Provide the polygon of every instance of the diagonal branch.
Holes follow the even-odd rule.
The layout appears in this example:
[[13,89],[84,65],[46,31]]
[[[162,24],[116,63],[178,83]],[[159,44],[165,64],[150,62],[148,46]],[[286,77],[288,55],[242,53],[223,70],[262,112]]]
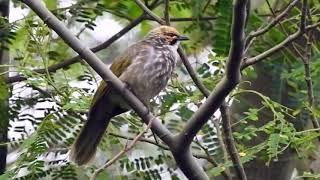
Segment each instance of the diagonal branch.
[[[181,59],[187,70],[192,79],[200,91],[207,97],[210,95],[210,91],[206,88],[197,76],[186,56],[181,47],[179,47],[178,50],[179,56],[180,54]],[[243,167],[240,161],[232,161],[235,163],[237,172],[241,172],[241,177],[245,177],[242,179],[246,179],[246,175],[244,171]],[[180,148],[184,147],[184,149],[181,149],[177,154],[181,154],[181,151],[186,151],[186,152],[190,151],[190,149],[185,147],[191,146],[189,145],[191,144],[186,144],[180,145],[179,143]],[[157,18],[153,20],[161,19],[151,11],[147,10],[143,7],[140,8],[143,8],[150,16],[151,17],[155,17]],[[233,139],[231,130],[230,126],[229,125],[229,129],[227,125],[226,129],[228,129],[228,132],[231,132],[227,134],[227,139]],[[230,155],[232,160],[235,159],[239,159],[239,158],[238,154],[231,153]],[[184,161],[185,157],[182,156],[182,158],[176,158],[177,163],[179,164],[179,160]],[[177,141],[182,143],[186,140],[185,139],[181,139]],[[166,24],[169,25],[170,21],[169,23],[166,19]],[[161,25],[162,21],[158,21]],[[229,117],[226,121],[230,121]],[[226,124],[230,124],[230,122],[226,122]],[[191,141],[196,134],[193,135]],[[223,171],[223,174],[227,173]],[[209,117],[213,114],[214,113],[212,113]],[[167,13],[165,10],[165,14]],[[203,123],[206,123],[207,119],[206,121]],[[233,143],[234,149],[235,147]],[[221,101],[224,101],[224,97],[223,100]],[[138,0],[137,0],[135,1],[140,1]],[[168,18],[169,17],[165,18],[168,19]],[[244,45],[245,44],[241,45],[244,46]],[[238,59],[241,60],[241,59],[242,58]],[[226,176],[224,177],[229,177],[227,176]],[[243,28],[244,30],[244,25]],[[242,42],[243,44],[243,39]],[[239,65],[240,67],[240,62]]]
[[120,81],[92,51],[71,34],[72,33],[38,0],[22,0],[27,5],[52,29],[73,49],[101,76],[104,81],[108,82],[127,102],[132,108],[142,119],[147,125],[152,119],[152,124],[151,129],[162,141],[168,145],[175,159],[183,160],[183,163],[178,163],[181,169],[184,173],[189,179],[197,179],[201,180],[208,179],[207,175],[203,170],[197,163],[191,153],[190,148],[182,153],[175,154],[178,152],[177,141],[173,138],[173,134],[162,124],[160,120],[150,113],[144,105],[130,90],[126,88],[125,84]]
[[[97,52],[104,49],[108,47],[112,44],[119,39],[133,28],[142,22],[143,20],[148,19],[148,15],[147,17],[146,14],[142,14],[142,15],[132,21],[125,27],[120,31],[103,43],[92,48],[90,50],[94,52]],[[78,55],[71,58],[64,60],[60,63],[49,66],[48,69],[35,69],[34,72],[42,74],[46,73],[48,71],[50,72],[54,72],[60,69],[65,68],[71,65],[80,61],[81,59],[82,58]],[[26,80],[26,77],[23,77],[23,75],[15,75],[17,76],[8,77],[5,79],[6,83],[11,83],[18,82]],[[150,3],[150,9],[154,9],[155,8],[159,5],[159,1],[155,0],[151,5]]]
[[152,18],[161,24],[165,24],[166,22],[152,12],[144,3],[139,0],[135,0],[136,4],[142,9]]
[[195,112],[182,131],[177,138],[181,140],[181,147],[189,146],[197,133],[201,128],[213,114],[221,105],[226,97],[236,86],[240,80],[240,68],[241,60],[243,55],[244,47],[244,30],[246,15],[246,5],[247,1],[243,1],[238,0],[235,4],[233,15],[232,25],[231,42],[231,46],[228,60],[226,66],[226,71],[225,75],[220,82],[219,82],[214,90],[207,99],[205,103],[201,105],[197,112]]
[[[108,47],[113,43],[120,38],[125,34],[144,20],[145,16],[146,15],[141,15],[136,19],[129,23],[129,24],[116,34],[114,35],[106,41],[90,49],[93,52],[97,52],[104,49]],[[65,60],[64,60],[60,63],[49,66],[48,69],[35,69],[34,72],[42,74],[46,73],[47,70],[50,72],[54,72],[60,69],[65,68],[71,65],[80,61],[81,59],[80,55],[77,55],[73,57]],[[11,83],[23,81],[27,79],[27,78],[22,75],[15,75],[17,76],[13,76],[6,78],[6,83]]]
[[[247,59],[243,61],[243,62],[241,65],[241,70],[245,69],[247,67],[257,63],[269,57],[279,51],[283,48],[288,44],[296,40],[305,34],[299,29],[298,31],[293,34],[289,35],[286,39],[281,42],[273,47],[267,50],[260,54],[253,57]],[[320,22],[318,22],[311,25],[306,26],[305,31],[309,31],[314,29],[320,26]]]
[[263,34],[267,32],[277,24],[285,17],[292,8],[296,5],[299,0],[293,0],[280,14],[276,17],[266,26],[254,32],[249,33],[249,34],[246,39],[246,47],[253,39],[254,38]]
[[126,87],[107,67],[93,52],[76,38],[72,34],[49,10],[45,8],[43,4],[39,1],[35,0],[24,0],[23,2],[27,5],[50,27],[73,49],[94,69],[95,69],[102,78],[109,83],[126,99],[128,103],[138,114],[143,119],[145,123],[149,123],[150,120],[153,119],[153,121],[151,129],[167,144],[172,144],[172,135],[167,128],[164,127],[157,118],[153,116],[138,98],[132,94],[132,92],[126,88]]

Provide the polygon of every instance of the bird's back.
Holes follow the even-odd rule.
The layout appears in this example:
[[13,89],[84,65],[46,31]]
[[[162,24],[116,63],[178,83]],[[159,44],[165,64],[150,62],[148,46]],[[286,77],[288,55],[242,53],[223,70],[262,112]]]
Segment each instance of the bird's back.
[[128,84],[132,90],[144,103],[148,104],[151,98],[155,96],[166,86],[169,79],[175,66],[176,62],[176,53],[167,46],[157,46],[147,41],[141,41],[136,44],[132,46],[125,51],[124,55],[120,56],[116,61],[123,61],[122,58],[130,59],[131,63],[126,69],[120,76],[120,79]]

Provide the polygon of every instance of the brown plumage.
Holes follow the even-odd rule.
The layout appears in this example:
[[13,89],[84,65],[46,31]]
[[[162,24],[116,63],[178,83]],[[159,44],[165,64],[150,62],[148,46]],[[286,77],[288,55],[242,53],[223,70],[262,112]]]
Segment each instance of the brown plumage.
[[[175,28],[167,26],[161,26],[151,31],[143,40],[133,45],[124,51],[121,55],[116,58],[110,68],[113,73],[129,86],[129,87],[138,98],[148,107],[149,105],[149,101],[161,91],[166,86],[175,66],[178,57],[177,48],[180,41],[189,39],[180,35]],[[92,159],[96,151],[98,145],[109,123],[111,118],[129,110],[130,108],[117,92],[109,85],[103,81],[102,81],[93,98],[91,108],[88,115],[88,119],[81,131],[73,146],[70,154],[71,160],[80,165],[86,164],[88,162]]]

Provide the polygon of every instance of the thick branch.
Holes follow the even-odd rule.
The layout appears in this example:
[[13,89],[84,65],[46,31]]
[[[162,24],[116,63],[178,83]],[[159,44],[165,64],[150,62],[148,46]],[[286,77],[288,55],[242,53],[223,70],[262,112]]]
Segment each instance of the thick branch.
[[[8,137],[9,115],[9,98],[7,97],[4,97],[0,98],[0,114],[1,118],[0,131],[0,143],[2,144],[8,141]],[[2,65],[9,64],[10,60],[9,55],[9,51],[4,47],[9,45],[1,39],[0,46],[0,65]],[[0,174],[1,174],[5,173],[6,169],[7,157],[6,159],[8,152],[7,145],[0,145]],[[4,0],[0,1],[0,16],[5,22],[6,23],[10,23],[8,22],[9,16],[9,11],[10,7],[9,4],[9,0]],[[0,81],[2,82],[5,77],[6,79],[7,75],[6,72],[10,69],[7,67],[0,67]],[[9,91],[8,87],[2,85],[0,88],[3,91]],[[1,34],[5,33],[1,31],[7,31],[2,29],[3,30],[0,30],[0,34]]]
[[[176,161],[180,168],[188,179],[209,179],[203,170],[197,163],[193,157],[191,151],[190,146],[191,142],[189,145],[185,146],[183,151],[180,151],[180,149],[183,148],[176,145],[181,143],[179,139],[176,139],[175,142],[172,147],[171,150]],[[135,0],[136,3],[152,18],[160,24],[165,25],[163,24],[169,25],[170,22],[165,22],[144,5],[140,0]],[[184,56],[184,60],[187,61],[186,57],[182,51],[181,52],[181,47],[179,47],[180,51],[180,55]]]
[[45,8],[41,2],[37,0],[24,0],[23,2],[27,5],[50,27],[73,49],[97,72],[100,76],[117,90],[128,103],[137,113],[143,120],[147,125],[152,118],[153,120],[151,129],[168,145],[172,145],[172,135],[167,128],[165,128],[157,118],[153,116],[138,98],[132,94],[132,92],[126,88],[126,87],[106,66],[93,52],[76,38],[72,34],[49,10]]
[[[189,163],[187,166],[186,162],[188,162],[192,161],[189,156],[190,156],[190,148],[186,148],[190,146],[190,144],[184,144],[184,139],[179,139],[178,142],[183,144],[182,145],[178,144],[178,150],[180,147],[180,150],[175,153],[175,158],[178,164],[180,164],[184,163],[184,165],[180,165],[180,169],[181,168],[183,172],[188,173],[194,164],[195,163]],[[201,82],[197,76],[183,51],[181,47],[179,47],[178,52],[180,56],[182,61],[191,77],[194,82],[201,92],[207,97],[208,97],[210,93]],[[242,49],[240,49],[240,53],[242,56],[244,46],[244,42],[243,41],[244,36],[243,29],[244,31],[244,26],[242,23],[242,31],[240,31],[240,38],[242,34],[242,39],[238,40],[242,43]],[[242,165],[235,164],[238,172],[243,172],[242,177],[246,177]],[[150,11],[146,11],[150,16],[151,17],[156,17],[156,19],[154,20],[160,19],[154,14]],[[234,64],[238,64],[238,67],[240,67],[240,64],[241,56],[238,61],[240,62],[236,63],[234,63],[228,64],[232,67]],[[237,159],[238,155],[232,154],[229,155],[234,159]],[[232,79],[236,78],[237,83],[238,82],[240,78],[237,79],[237,78],[231,75],[228,77]],[[231,58],[236,58],[234,57],[239,55],[236,53],[232,56],[230,55]],[[232,134],[231,132],[228,137],[229,138],[233,139]],[[193,137],[195,136],[197,132],[195,132],[195,134],[190,136],[192,141]],[[235,37],[239,36],[238,35],[236,31],[233,37]],[[238,42],[236,38],[234,38],[234,42]],[[196,177],[196,176],[189,173],[192,177]],[[170,22],[166,21],[166,23],[168,26]],[[200,129],[202,126],[207,120],[199,127]],[[240,70],[238,69],[238,74],[240,74]],[[162,21],[158,21],[161,25]],[[235,24],[235,26],[239,25],[240,24]],[[211,115],[209,117],[215,112],[213,111]],[[202,114],[206,114],[203,111]],[[224,101],[224,98],[221,100]],[[234,76],[238,76],[240,75],[236,75]],[[226,97],[227,93],[226,95],[223,97]],[[189,176],[187,175],[187,177],[191,177]],[[241,28],[241,23],[240,26]],[[239,163],[241,162],[236,162]]]
[[233,15],[232,27],[231,40],[231,47],[226,67],[226,74],[218,84],[214,90],[207,99],[205,103],[201,105],[197,112],[195,112],[191,118],[177,138],[180,139],[181,144],[179,145],[182,147],[188,146],[201,128],[221,105],[225,98],[235,87],[239,83],[240,79],[240,65],[243,54],[244,48],[244,30],[246,15],[246,5],[247,1],[243,1],[238,0],[235,4]]

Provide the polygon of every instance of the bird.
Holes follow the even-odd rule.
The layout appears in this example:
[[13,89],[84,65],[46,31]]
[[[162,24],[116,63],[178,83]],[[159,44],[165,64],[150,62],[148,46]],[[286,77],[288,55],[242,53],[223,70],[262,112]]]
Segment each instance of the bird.
[[[150,106],[150,100],[160,93],[159,92],[165,88],[179,58],[177,51],[180,41],[188,40],[189,38],[180,34],[177,29],[171,26],[166,26],[162,25],[153,29],[147,34],[145,38],[127,48],[124,52],[117,56],[109,68],[131,91],[148,109]],[[130,107],[117,91],[109,84],[104,81],[102,81],[99,86],[93,97],[87,120],[85,123],[71,148],[70,159],[72,161],[80,166],[87,164],[93,159],[98,145],[104,134],[110,121],[113,117],[123,113],[129,111]]]

